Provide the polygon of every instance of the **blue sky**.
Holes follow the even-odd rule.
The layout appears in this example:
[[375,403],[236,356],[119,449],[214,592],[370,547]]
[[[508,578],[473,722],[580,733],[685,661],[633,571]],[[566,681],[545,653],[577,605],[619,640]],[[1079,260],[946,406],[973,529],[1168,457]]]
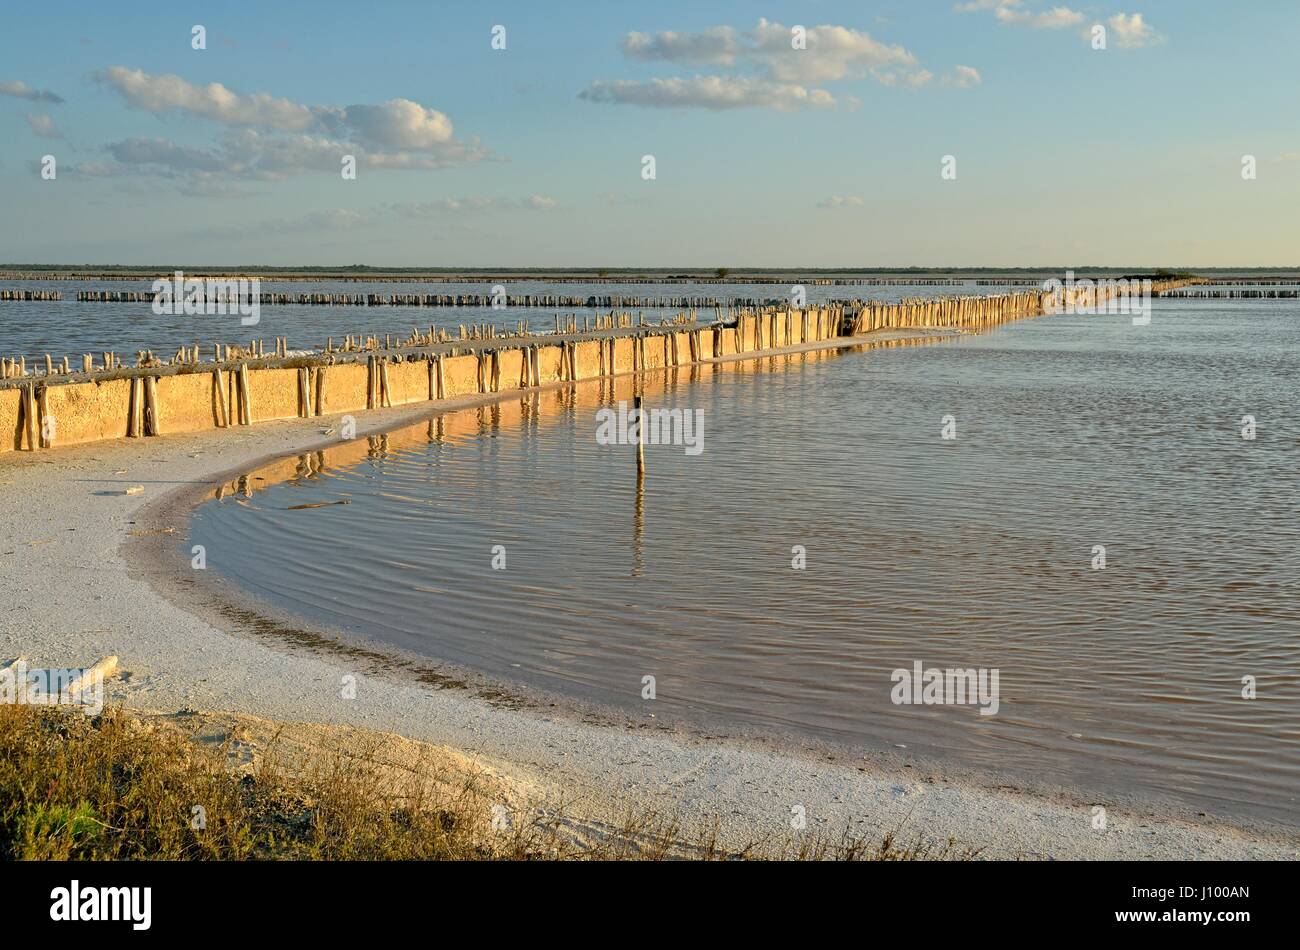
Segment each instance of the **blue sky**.
[[[745,266],[1282,265],[1299,263],[1294,211],[1300,205],[1300,132],[1294,120],[1300,89],[1300,5],[1272,0],[1244,5],[1173,0],[1075,5],[1018,0],[889,3],[337,2],[48,3],[7,6],[0,31],[0,260],[10,262],[505,266]],[[358,157],[355,181],[339,174],[344,153]],[[1106,50],[1092,49],[1092,25],[1106,26]],[[956,156],[956,180],[939,175],[944,155]],[[1242,156],[1255,156],[1257,178],[1242,180]],[[54,180],[39,176],[45,154],[56,159]],[[656,178],[642,178],[642,156],[654,155]],[[195,24],[206,29],[206,49],[191,48]],[[505,26],[505,50],[491,48],[495,25]],[[807,48],[793,49],[794,27],[804,27]]]

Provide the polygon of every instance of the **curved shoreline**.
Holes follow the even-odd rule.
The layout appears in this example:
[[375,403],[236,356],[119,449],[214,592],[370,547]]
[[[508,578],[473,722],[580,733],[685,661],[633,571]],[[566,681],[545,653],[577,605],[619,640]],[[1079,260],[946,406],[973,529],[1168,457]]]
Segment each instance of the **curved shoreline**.
[[[1243,831],[1117,805],[1105,835],[1092,830],[1087,804],[918,774],[917,760],[860,764],[827,762],[819,750],[772,749],[770,741],[707,743],[694,737],[623,729],[578,705],[575,717],[550,713],[550,707],[496,690],[492,681],[438,682],[458,678],[439,668],[388,669],[391,654],[346,644],[327,649],[320,631],[296,625],[269,631],[274,638],[245,636],[233,629],[263,617],[255,607],[227,603],[224,617],[209,604],[191,602],[202,587],[177,559],[177,518],[228,472],[239,474],[273,459],[338,444],[319,435],[320,419],[274,423],[215,440],[211,434],[166,437],[147,447],[118,443],[84,446],[0,466],[0,480],[21,482],[25,491],[5,492],[0,506],[15,528],[0,554],[0,574],[15,597],[8,616],[32,613],[0,639],[4,651],[54,665],[76,665],[90,653],[119,652],[127,675],[111,689],[110,700],[137,707],[197,705],[292,720],[352,724],[461,748],[560,796],[576,790],[584,812],[595,820],[616,816],[629,802],[668,806],[688,819],[717,820],[736,841],[786,830],[792,804],[805,805],[811,828],[914,832],[982,847],[991,857],[1297,857],[1297,836]],[[443,412],[516,398],[517,392],[357,413],[358,436],[375,435]],[[164,461],[175,485],[163,495],[107,498],[80,484],[113,485],[107,471],[147,467],[151,461]],[[66,582],[54,598],[28,585],[32,599],[23,600],[23,581],[42,577]],[[357,675],[357,699],[339,698],[339,677]],[[106,508],[110,515],[110,531],[98,524]],[[430,685],[468,685],[465,689],[429,689]],[[215,467],[201,452],[220,453]],[[76,577],[81,568],[99,577]],[[123,481],[150,484],[138,476]]]

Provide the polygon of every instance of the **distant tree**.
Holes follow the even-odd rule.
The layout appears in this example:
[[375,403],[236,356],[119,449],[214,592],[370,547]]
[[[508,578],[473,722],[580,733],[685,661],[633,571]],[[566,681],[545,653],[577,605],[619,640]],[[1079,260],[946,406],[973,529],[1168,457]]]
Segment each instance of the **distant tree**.
[[721,279],[727,277],[730,272],[729,268],[723,267],[719,267],[716,271],[716,276]]

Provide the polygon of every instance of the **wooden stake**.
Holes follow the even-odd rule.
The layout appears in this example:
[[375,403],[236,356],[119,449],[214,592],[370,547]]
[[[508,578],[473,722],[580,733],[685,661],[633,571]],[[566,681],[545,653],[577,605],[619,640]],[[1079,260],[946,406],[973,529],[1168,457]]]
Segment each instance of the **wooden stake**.
[[251,425],[251,396],[247,364],[241,363],[238,370],[238,386],[240,398],[240,424],[245,425]]
[[36,451],[39,447],[39,429],[36,412],[35,383],[29,383],[22,388],[21,405],[24,417],[24,426],[26,431],[28,451]]
[[42,385],[36,390],[37,410],[37,417],[39,424],[39,438],[41,448],[51,448],[52,441],[47,431],[46,420],[50,418],[48,408],[48,386]]
[[131,378],[130,400],[128,409],[127,436],[131,438],[137,438],[142,436],[144,411],[143,410],[144,399],[143,394],[144,388],[143,379],[139,377]]
[[220,429],[229,427],[230,422],[227,403],[226,386],[223,373],[220,369],[215,369],[213,375],[214,398],[217,414],[217,425]]
[[144,420],[144,430],[146,436],[156,436],[160,435],[159,409],[156,386],[156,378],[151,375],[144,378],[145,413]]
[[643,479],[645,471],[644,444],[646,436],[646,421],[643,408],[643,397],[638,394],[634,396],[634,409],[637,413],[638,427],[637,454],[637,472],[638,480]]

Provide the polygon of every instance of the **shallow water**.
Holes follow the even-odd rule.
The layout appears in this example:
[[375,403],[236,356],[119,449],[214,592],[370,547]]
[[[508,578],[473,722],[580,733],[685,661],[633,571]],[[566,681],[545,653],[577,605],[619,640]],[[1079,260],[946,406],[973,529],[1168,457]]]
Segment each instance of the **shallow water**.
[[[631,446],[596,443],[596,408],[629,393],[594,384],[512,400],[306,462],[254,475],[251,490],[200,506],[185,545],[204,543],[210,567],[273,603],[310,619],[522,683],[609,704],[642,721],[651,712],[712,727],[812,738],[871,752],[904,746],[964,766],[1002,770],[1090,791],[1162,797],[1211,813],[1295,824],[1300,780],[1300,542],[1295,473],[1300,436],[1300,308],[1287,301],[1163,301],[1146,328],[1119,316],[1056,316],[934,345],[763,360],[649,379],[648,404],[702,411],[703,452],[689,456],[681,446],[646,446],[648,478],[638,493]],[[976,706],[894,705],[892,670],[934,666],[999,670],[999,712],[981,717]],[[1242,699],[1242,677],[1256,677],[1257,698]],[[1254,441],[1238,431],[1249,413],[1259,425]],[[656,700],[641,699],[645,675],[655,676]],[[806,570],[792,568],[793,547],[806,547]],[[492,569],[493,546],[504,545],[506,569]],[[1106,568],[1093,570],[1094,545],[1106,546]],[[940,437],[946,415],[955,417],[957,439]],[[290,506],[340,501],[349,504],[288,511]]]

